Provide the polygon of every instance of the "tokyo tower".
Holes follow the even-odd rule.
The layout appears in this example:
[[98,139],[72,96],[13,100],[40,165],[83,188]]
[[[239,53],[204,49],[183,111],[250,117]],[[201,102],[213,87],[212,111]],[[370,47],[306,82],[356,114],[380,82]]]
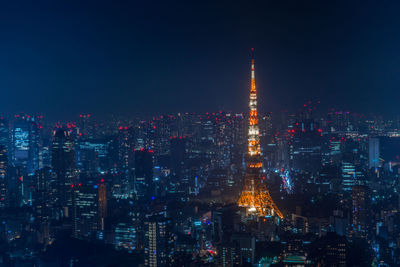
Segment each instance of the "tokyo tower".
[[259,216],[276,215],[281,218],[283,218],[283,216],[273,201],[267,188],[263,181],[262,168],[261,152],[259,132],[257,108],[257,93],[255,79],[255,69],[254,50],[252,47],[251,51],[252,55],[251,62],[251,76],[250,97],[249,106],[250,110],[248,136],[248,150],[246,160],[246,165],[245,182],[244,187],[238,200],[238,206],[247,208],[247,214]]

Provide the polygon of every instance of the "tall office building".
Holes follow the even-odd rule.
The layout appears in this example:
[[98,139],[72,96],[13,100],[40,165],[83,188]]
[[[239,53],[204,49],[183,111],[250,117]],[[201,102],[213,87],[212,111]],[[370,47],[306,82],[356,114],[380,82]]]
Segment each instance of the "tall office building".
[[134,182],[135,194],[140,198],[145,197],[149,197],[154,196],[153,175],[153,151],[141,149],[135,151],[135,169]]
[[184,167],[186,158],[186,149],[187,141],[185,137],[180,136],[180,137],[175,136],[171,138],[170,152],[171,156],[171,169],[173,173],[175,176],[181,178]]
[[127,221],[117,223],[117,224],[114,229],[114,243],[116,247],[121,249],[132,250],[136,249],[137,245],[137,230],[134,226],[132,222],[132,221],[127,220]]
[[36,171],[33,182],[34,190],[34,204],[37,215],[40,219],[45,217],[48,219],[52,215],[53,209],[55,205],[57,197],[57,187],[55,178],[52,171],[50,167],[46,167]]
[[319,171],[321,167],[322,156],[321,149],[322,144],[321,131],[316,123],[311,119],[303,120],[296,123],[293,130],[293,136],[291,144],[291,166],[293,169],[315,173]]
[[7,206],[9,200],[8,197],[9,197],[8,192],[8,161],[6,148],[4,145],[0,145],[0,208],[8,207]]
[[379,138],[370,138],[369,141],[369,168],[379,168],[380,146]]
[[[10,127],[8,122],[4,117],[0,117],[0,145],[4,146],[8,154],[10,152]],[[6,155],[8,156],[10,155]]]
[[76,152],[76,166],[78,170],[82,173],[86,173],[88,174],[95,173],[99,171],[99,161],[98,154],[94,148],[89,145],[88,147],[87,144],[89,142],[79,142]]
[[370,217],[369,214],[369,208],[370,199],[369,188],[365,186],[357,185],[352,187],[352,218],[353,230],[356,236],[366,237],[368,233],[368,225],[369,225],[368,221]]
[[134,140],[134,133],[132,128],[130,127],[122,127],[122,125],[119,129],[117,141],[118,141],[118,164],[120,168],[127,168],[131,167],[133,162]]
[[72,200],[73,204],[72,209],[73,231],[73,236],[76,238],[89,238],[96,235],[97,231],[101,230],[101,221],[99,217],[99,191],[97,185],[83,185],[80,183],[76,184],[71,184],[73,195]]
[[110,165],[109,163],[112,161],[108,152],[108,147],[111,140],[105,139],[100,139],[96,140],[92,139],[90,140],[82,140],[78,141],[76,154],[77,152],[77,168],[85,172],[89,173],[93,173],[107,170]]
[[9,197],[8,178],[9,150],[10,145],[9,126],[8,122],[2,117],[0,117],[0,208],[4,208],[4,207],[8,206]]
[[363,176],[362,172],[358,171],[354,165],[354,164],[346,162],[342,162],[341,165],[342,185],[342,189],[345,191],[351,192],[353,186],[360,183],[363,177]]
[[68,217],[68,207],[71,207],[72,203],[72,190],[71,185],[76,183],[78,174],[76,170],[75,163],[75,157],[74,144],[73,139],[69,132],[60,129],[54,132],[52,147],[52,167],[54,172],[56,176],[57,186],[58,202],[59,206],[63,208],[65,213],[64,216]]
[[50,223],[51,219],[59,217],[58,211],[55,207],[55,202],[57,197],[56,192],[56,182],[52,174],[53,174],[50,167],[46,167],[36,171],[34,176],[33,185],[34,189],[33,196],[33,205],[35,213],[35,223],[38,233],[38,239],[39,243],[44,244],[48,243],[50,240]]
[[168,266],[169,260],[169,254],[172,248],[171,243],[171,234],[170,230],[171,224],[171,220],[160,216],[153,216],[144,221],[145,229],[145,266],[155,267],[160,266]]
[[39,156],[41,140],[40,133],[40,125],[36,122],[35,117],[27,115],[16,115],[13,124],[11,135],[11,139],[12,143],[11,148],[11,160],[14,166],[21,167],[29,173],[34,173],[35,170],[39,169],[40,158]]

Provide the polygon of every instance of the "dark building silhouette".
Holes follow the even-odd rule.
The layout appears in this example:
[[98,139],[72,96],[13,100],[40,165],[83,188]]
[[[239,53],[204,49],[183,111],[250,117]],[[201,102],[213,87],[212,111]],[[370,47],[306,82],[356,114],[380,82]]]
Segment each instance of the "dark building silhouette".
[[178,177],[181,177],[184,168],[186,157],[186,138],[184,137],[177,137],[175,136],[171,138],[171,145],[170,149],[171,157],[171,168],[172,172]]
[[318,267],[319,266],[342,267],[348,266],[346,264],[347,253],[348,247],[348,242],[344,236],[340,236],[330,231],[327,235],[317,240],[312,244],[311,255]]
[[321,144],[322,146],[321,130],[318,126],[313,120],[308,119],[303,121],[296,123],[294,129],[292,129],[293,135],[292,141],[290,147],[290,155],[292,164],[291,165],[293,169],[298,170],[314,173],[320,170],[322,157],[321,154]]
[[154,196],[153,175],[153,151],[151,150],[140,149],[135,151],[135,163],[134,180],[134,184],[135,192],[138,197],[148,197]]
[[72,189],[71,185],[77,181],[77,173],[75,165],[75,157],[74,144],[73,139],[70,133],[64,130],[60,129],[54,133],[52,147],[52,167],[54,172],[55,172],[57,184],[57,193],[58,197],[57,201],[59,206],[63,208],[65,213],[64,215],[68,218],[68,207],[71,207],[72,203]]

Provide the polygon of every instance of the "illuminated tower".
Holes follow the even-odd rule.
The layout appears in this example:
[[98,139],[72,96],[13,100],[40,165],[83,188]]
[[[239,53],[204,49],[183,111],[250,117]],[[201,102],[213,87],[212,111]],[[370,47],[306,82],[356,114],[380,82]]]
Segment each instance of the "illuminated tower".
[[262,170],[261,150],[260,143],[257,108],[257,93],[255,81],[254,49],[252,47],[251,74],[250,101],[249,102],[250,114],[249,119],[248,142],[248,151],[246,161],[246,165],[245,184],[238,202],[238,206],[247,208],[247,213],[258,216],[276,215],[283,219],[283,216],[273,201],[266,186],[263,181]]

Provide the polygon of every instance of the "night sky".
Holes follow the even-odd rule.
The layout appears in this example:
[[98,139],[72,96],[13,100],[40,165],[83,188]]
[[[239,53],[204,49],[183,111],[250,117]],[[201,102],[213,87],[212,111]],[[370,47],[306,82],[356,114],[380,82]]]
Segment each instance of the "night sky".
[[1,99],[0,112],[10,114],[20,111],[41,112],[50,116],[63,116],[85,112],[97,114],[114,113],[164,113],[180,111],[193,111],[197,112],[222,110],[247,111],[249,72],[249,49],[254,46],[256,53],[256,75],[261,111],[295,110],[307,100],[321,100],[322,107],[386,114],[400,114],[398,103],[400,99],[400,1],[207,1],[0,1],[0,77]]

